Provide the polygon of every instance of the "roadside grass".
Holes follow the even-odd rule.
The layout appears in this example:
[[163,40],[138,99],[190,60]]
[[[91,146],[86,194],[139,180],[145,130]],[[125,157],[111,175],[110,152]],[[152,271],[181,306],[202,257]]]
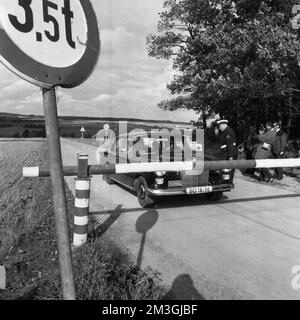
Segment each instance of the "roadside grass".
[[[27,181],[27,197],[16,199],[17,203],[13,213],[8,211],[2,219],[1,242],[2,254],[0,261],[5,267],[7,272],[7,289],[0,292],[0,299],[19,300],[50,300],[62,299],[58,261],[55,236],[55,225],[52,204],[50,197],[50,179],[39,179],[34,181]],[[104,236],[100,239],[93,240],[81,248],[73,252],[74,271],[77,295],[78,300],[159,300],[165,292],[160,283],[159,274],[151,269],[141,270],[128,260],[126,253],[119,249],[110,238]],[[69,190],[67,190],[69,213],[72,209],[74,198]],[[35,185],[34,190],[30,189],[29,185]]]
[[[124,253],[120,252],[113,244],[108,244],[107,239],[101,243],[93,241],[77,251],[74,256],[73,260],[74,264],[74,271],[77,295],[77,300],[159,300],[163,295],[165,290],[157,284],[160,281],[157,273],[150,269],[142,271],[128,261],[124,262]],[[56,276],[51,277],[45,281],[42,289],[37,292],[35,299],[61,299],[60,286],[60,279],[58,273],[58,269],[56,269]]]
[[[0,290],[0,300],[51,300],[62,299],[55,233],[55,226],[50,187],[50,179],[41,178],[32,180],[21,179],[13,184],[14,194],[10,199],[10,204],[1,211],[0,238],[0,264],[5,266],[7,274],[7,290]],[[116,246],[113,240],[104,235],[99,239],[94,239],[81,248],[73,251],[74,272],[76,285],[77,299],[82,300],[158,300],[165,294],[165,290],[162,286],[158,273],[150,269],[140,270],[128,259],[126,253]],[[66,189],[69,217],[69,221],[72,222],[71,214],[74,204],[74,198],[70,191]],[[72,233],[72,223],[70,224],[70,240]]]
[[1,234],[0,263],[5,266],[7,273],[7,289],[0,292],[0,299],[28,299],[32,298],[42,279],[49,274],[52,267],[55,268],[56,253],[55,242],[53,237],[54,229],[52,215],[52,204],[49,198],[49,179],[39,179],[34,181],[30,180],[20,180],[15,183],[14,189],[15,197],[10,200],[10,204],[5,211],[1,213]]
[[[7,270],[8,278],[8,285],[6,290],[0,292],[0,299],[25,300],[50,300],[62,299],[60,279],[55,236],[55,227],[51,201],[45,197],[43,203],[46,204],[42,216],[34,217],[34,212],[41,207],[42,203],[37,206],[31,206],[32,212],[30,220],[26,220],[25,216],[21,224],[11,223],[7,224],[8,234],[10,234],[10,248],[3,262]],[[151,269],[141,270],[128,260],[126,253],[117,248],[110,238],[95,239],[73,253],[74,272],[78,300],[159,300],[165,292],[160,283],[159,274]],[[68,192],[69,201],[74,197]]]

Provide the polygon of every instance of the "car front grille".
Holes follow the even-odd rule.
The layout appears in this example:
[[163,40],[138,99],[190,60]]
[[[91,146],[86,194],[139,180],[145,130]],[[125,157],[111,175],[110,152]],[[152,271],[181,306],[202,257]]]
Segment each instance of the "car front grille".
[[168,187],[182,187],[183,185],[182,180],[168,180]]
[[182,184],[184,188],[199,186],[207,186],[209,182],[209,173],[208,171],[204,171],[201,175],[188,175],[184,173],[182,176]]
[[167,172],[166,177],[168,184],[169,187],[183,187],[185,188],[199,186],[207,186],[209,183],[209,173],[208,171],[204,171],[203,173],[199,175],[197,174],[193,175],[189,175],[184,172],[178,173],[180,172]]
[[169,180],[176,180],[180,179],[180,173],[178,172],[173,171],[175,172],[173,172],[169,171],[171,172],[167,172],[166,175],[166,179]]

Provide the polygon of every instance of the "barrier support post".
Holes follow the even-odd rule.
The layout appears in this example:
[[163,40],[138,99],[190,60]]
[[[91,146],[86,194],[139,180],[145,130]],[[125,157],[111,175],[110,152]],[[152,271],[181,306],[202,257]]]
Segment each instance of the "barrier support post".
[[88,230],[88,224],[89,220],[88,216],[89,214],[90,192],[91,181],[89,176],[88,169],[88,155],[84,154],[77,154],[77,177],[75,180],[75,199],[74,222],[74,226],[73,243],[74,247],[79,247],[83,245],[87,242]]

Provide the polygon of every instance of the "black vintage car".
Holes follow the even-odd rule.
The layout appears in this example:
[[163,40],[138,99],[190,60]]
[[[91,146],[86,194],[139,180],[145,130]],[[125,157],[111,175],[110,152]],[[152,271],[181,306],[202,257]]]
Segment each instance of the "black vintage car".
[[[168,171],[144,172],[125,174],[109,174],[103,176],[104,180],[109,184],[117,183],[133,191],[137,196],[139,202],[142,207],[150,207],[154,205],[157,198],[162,196],[181,195],[190,194],[188,195],[204,194],[210,200],[216,201],[220,199],[225,191],[229,191],[235,187],[230,180],[230,170],[222,170],[210,171],[204,170],[201,174],[191,175],[184,171]],[[170,161],[174,161],[176,152],[180,154],[184,157],[184,154],[195,154],[189,149],[194,143],[184,143],[185,139],[181,142],[172,140],[167,143],[161,138],[156,139],[144,138],[138,134],[129,138],[126,135],[120,136],[112,143],[108,151],[108,162],[110,157],[115,157],[117,163],[122,162],[128,162],[128,154],[133,152],[137,155],[143,155],[150,158],[150,154],[153,153],[153,144],[159,144],[159,148],[154,149],[161,153],[158,158],[161,160],[162,151],[167,145],[170,149]],[[131,149],[126,149],[131,144]]]

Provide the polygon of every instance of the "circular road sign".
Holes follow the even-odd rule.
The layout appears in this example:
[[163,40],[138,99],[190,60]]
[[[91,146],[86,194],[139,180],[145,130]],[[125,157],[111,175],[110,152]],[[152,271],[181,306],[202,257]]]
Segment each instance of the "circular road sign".
[[69,88],[77,86],[86,80],[92,72],[97,63],[100,51],[99,33],[96,15],[89,0],[0,0],[0,61],[13,72],[24,79],[36,85],[48,88],[58,86]]

